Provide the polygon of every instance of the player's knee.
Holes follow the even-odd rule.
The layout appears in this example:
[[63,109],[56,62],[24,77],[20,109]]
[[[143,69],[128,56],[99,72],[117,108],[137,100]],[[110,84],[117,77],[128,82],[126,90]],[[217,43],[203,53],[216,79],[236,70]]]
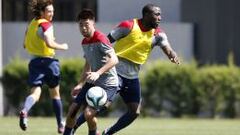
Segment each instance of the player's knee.
[[129,112],[137,116],[140,115],[141,109],[141,105],[139,104],[133,104],[128,106],[130,107],[128,108]]
[[140,112],[135,112],[137,111],[133,112],[130,112],[130,113],[133,118],[137,118],[140,114]]
[[53,88],[50,88],[49,94],[50,92],[50,97],[53,99],[60,99],[60,97],[59,86],[57,86]]
[[96,115],[100,115],[106,112],[108,108],[107,106],[104,106],[100,108],[101,109],[96,110]]
[[96,113],[96,111],[94,109],[86,108],[84,112],[84,116],[86,120],[91,119],[94,117],[95,117]]

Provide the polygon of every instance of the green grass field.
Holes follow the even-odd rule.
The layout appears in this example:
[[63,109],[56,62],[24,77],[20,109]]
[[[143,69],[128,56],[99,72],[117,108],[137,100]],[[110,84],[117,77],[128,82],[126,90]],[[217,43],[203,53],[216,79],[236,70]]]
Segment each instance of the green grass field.
[[[147,118],[140,118],[135,121],[132,125],[116,134],[119,135],[240,135],[240,120],[238,119],[233,120],[223,119],[211,120],[213,119],[169,119]],[[31,117],[29,120],[29,127],[26,132],[22,131],[18,126],[18,117],[0,117],[0,121],[1,125],[0,130],[0,135],[57,135],[56,128],[55,119],[53,118]],[[99,124],[99,130],[101,131],[116,120],[115,118],[102,118],[98,120]],[[87,127],[85,123],[78,131],[76,135],[87,135]]]

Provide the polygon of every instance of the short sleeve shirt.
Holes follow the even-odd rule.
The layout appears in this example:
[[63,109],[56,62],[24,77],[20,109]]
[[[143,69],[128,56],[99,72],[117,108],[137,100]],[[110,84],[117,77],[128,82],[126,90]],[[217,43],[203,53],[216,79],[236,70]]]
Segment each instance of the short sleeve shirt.
[[[89,39],[85,38],[84,38],[82,42],[82,46],[85,58],[91,67],[91,71],[94,72],[95,72],[100,69],[100,68],[106,64],[106,61],[104,57],[109,53],[114,51],[108,39],[105,35],[98,31],[95,31],[93,37]],[[99,78],[95,83],[95,85],[102,86],[117,86],[118,84],[118,79],[115,67],[113,67],[113,68],[106,72],[102,74]]]
[[[124,77],[129,79],[133,79],[138,78],[138,76],[140,68],[141,65],[131,62],[123,58],[119,58],[119,64],[116,66],[118,74],[119,74]],[[127,36],[131,31],[133,27],[134,23],[134,21],[132,20],[127,20],[120,23],[120,24],[109,33],[114,40],[118,40]],[[163,30],[159,27],[157,29],[156,27],[152,40],[152,48],[153,48],[157,46],[161,47],[165,46],[169,44],[167,37],[167,36]],[[143,26],[140,20],[138,20],[138,24],[141,30],[144,32],[146,31]]]

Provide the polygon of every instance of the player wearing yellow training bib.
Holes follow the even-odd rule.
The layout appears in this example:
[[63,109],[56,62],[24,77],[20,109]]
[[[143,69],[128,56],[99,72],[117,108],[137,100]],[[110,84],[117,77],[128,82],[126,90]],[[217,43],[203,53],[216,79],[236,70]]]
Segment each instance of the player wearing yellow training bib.
[[44,40],[44,33],[47,32],[50,34],[48,35],[53,37],[50,37],[54,39],[53,34],[53,28],[51,22],[45,19],[33,19],[29,25],[28,28],[25,39],[25,47],[29,54],[37,56],[46,57],[52,57],[56,54],[55,53],[54,49],[51,48],[47,46],[46,42]]
[[19,125],[22,130],[27,130],[27,117],[29,111],[35,103],[39,100],[41,93],[41,88],[44,83],[48,85],[50,90],[49,90],[53,105],[53,109],[55,113],[57,121],[57,129],[58,133],[63,133],[64,127],[62,115],[63,115],[63,109],[60,95],[59,91],[60,73],[60,65],[58,60],[54,58],[55,52],[56,49],[61,50],[67,50],[69,46],[65,43],[61,44],[55,42],[53,31],[52,20],[54,13],[53,0],[31,0],[29,4],[34,17],[29,24],[25,34],[24,47],[28,53],[31,57],[28,67],[29,67],[29,79],[28,81],[31,88],[31,94],[26,97],[23,108],[21,109],[19,119]]
[[[173,63],[179,64],[178,58],[176,54],[171,47],[166,35],[162,29],[158,26],[160,22],[161,18],[161,11],[159,6],[151,4],[148,4],[143,7],[142,12],[143,17],[139,19],[137,18],[121,22],[120,24],[109,33],[108,37],[111,43],[116,42],[114,46],[115,51],[119,59],[119,62],[116,66],[117,71],[119,78],[120,88],[119,92],[125,103],[127,104],[128,110],[115,124],[108,128],[103,131],[102,135],[111,135],[126,127],[130,124],[137,118],[140,113],[141,103],[141,96],[140,83],[138,77],[140,66],[145,63],[152,49],[159,46]],[[76,125],[75,129],[84,122],[81,115]]]
[[140,66],[145,63],[148,58],[150,54],[152,49],[159,46],[173,63],[179,64],[178,58],[176,54],[171,47],[166,35],[164,31],[158,26],[160,22],[161,18],[161,11],[159,7],[153,4],[149,4],[143,7],[142,13],[143,17],[140,19],[135,18],[135,19],[124,21],[119,24],[116,28],[112,30],[108,36],[112,44],[115,40],[116,42],[114,48],[119,59],[119,63],[116,67],[119,76],[120,88],[120,94],[126,104],[127,104],[128,110],[114,125],[104,130],[103,135],[111,135],[126,127],[130,124],[137,118],[140,113],[141,103],[141,94],[140,83],[138,77]]

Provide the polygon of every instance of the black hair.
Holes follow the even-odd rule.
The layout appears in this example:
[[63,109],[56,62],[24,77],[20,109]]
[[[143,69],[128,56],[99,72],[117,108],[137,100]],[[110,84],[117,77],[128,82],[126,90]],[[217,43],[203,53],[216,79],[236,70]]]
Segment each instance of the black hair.
[[77,18],[77,22],[78,21],[85,19],[95,20],[95,15],[91,9],[84,9],[78,14]]
[[152,4],[148,4],[144,6],[142,10],[142,16],[145,16],[145,14],[154,12],[152,11],[153,7],[159,7],[156,5]]

